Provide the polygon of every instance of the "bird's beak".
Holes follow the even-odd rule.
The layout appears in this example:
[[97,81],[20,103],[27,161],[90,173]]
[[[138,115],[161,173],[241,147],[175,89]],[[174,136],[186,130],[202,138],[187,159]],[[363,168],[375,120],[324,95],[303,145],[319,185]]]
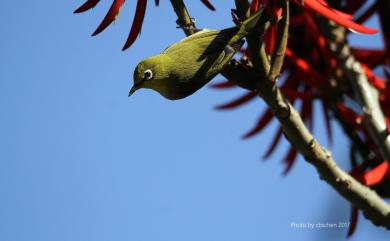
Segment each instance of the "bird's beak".
[[129,91],[128,97],[130,97],[135,91],[139,89],[138,85],[136,85],[134,84],[133,86]]

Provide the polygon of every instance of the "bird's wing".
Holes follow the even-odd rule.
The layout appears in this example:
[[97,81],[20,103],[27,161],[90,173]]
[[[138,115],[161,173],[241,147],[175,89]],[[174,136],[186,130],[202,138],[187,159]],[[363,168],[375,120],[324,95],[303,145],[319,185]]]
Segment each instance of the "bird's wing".
[[215,48],[214,51],[208,50],[206,54],[205,48],[195,50],[193,46],[183,47],[180,53],[178,51],[176,56],[193,56],[190,58],[184,58],[178,57],[177,59],[180,64],[180,71],[182,71],[182,76],[186,76],[186,78],[181,79],[180,82],[187,82],[210,79],[220,72],[223,68],[232,58],[237,51],[242,45],[244,41],[231,45],[226,45],[221,48]]
[[237,43],[231,44],[231,40],[237,31],[237,27],[233,29],[226,29],[219,31],[211,30],[199,32],[174,44],[161,53],[171,57],[177,63],[173,71],[178,72],[176,76],[180,76],[179,81],[182,83],[186,83],[194,81],[198,82],[198,81],[202,82],[207,81],[213,77],[222,70],[222,69],[231,59],[238,49],[243,45],[241,40]]
[[205,49],[204,54],[216,51],[220,51],[224,49],[224,47],[228,44],[230,39],[234,36],[234,34],[237,30],[235,27],[230,29],[220,30],[203,30],[183,39],[180,41],[172,45],[165,49],[162,53],[165,54],[171,54],[178,51],[185,46],[192,45],[198,47],[196,48]]

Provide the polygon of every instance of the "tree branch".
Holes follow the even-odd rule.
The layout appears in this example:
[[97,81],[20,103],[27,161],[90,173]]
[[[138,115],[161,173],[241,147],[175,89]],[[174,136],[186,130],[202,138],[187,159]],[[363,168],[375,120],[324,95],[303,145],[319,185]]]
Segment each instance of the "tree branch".
[[298,113],[288,101],[284,97],[274,82],[267,81],[261,84],[261,96],[268,105],[278,119],[284,129],[285,134],[288,140],[308,162],[315,166],[321,178],[329,184],[345,198],[362,211],[364,215],[376,225],[385,227],[390,230],[390,206],[373,191],[361,184],[338,166],[332,157],[330,152],[319,144],[308,130]]
[[[253,68],[244,67],[237,63],[228,64],[229,74],[233,75],[234,71],[246,75],[236,75],[234,81],[243,83],[251,78],[250,83],[257,83],[259,94],[267,104],[282,125],[285,134],[289,142],[293,146],[304,156],[305,160],[313,165],[319,173],[321,179],[326,181],[330,185],[344,197],[363,212],[363,214],[375,224],[390,229],[390,206],[385,202],[373,191],[367,187],[361,184],[340,168],[339,168],[329,152],[318,143],[306,127],[299,114],[284,96],[276,85],[276,81],[270,81],[268,77],[269,71],[269,63],[259,41],[262,36],[254,36],[252,40],[248,37],[248,43],[250,50],[257,50],[252,52]],[[189,19],[188,13],[182,0],[170,0],[180,20]],[[236,5],[238,12],[242,14],[241,17],[247,16],[249,6],[247,1],[240,1],[236,0]],[[275,76],[280,75],[277,72]],[[249,88],[254,86],[245,86]]]
[[384,159],[390,163],[390,137],[388,132],[384,115],[380,106],[378,89],[376,89],[369,83],[360,63],[355,59],[350,49],[346,39],[345,29],[331,21],[321,17],[317,17],[318,21],[322,30],[326,36],[330,51],[332,51],[338,61],[338,65],[341,69],[344,76],[347,80],[353,91],[355,100],[361,107],[364,115],[364,124],[369,131],[370,135],[379,148]]
[[[306,161],[310,163],[315,167],[319,174],[321,179],[326,181],[330,185],[340,194],[363,212],[364,215],[376,225],[385,227],[390,230],[390,206],[373,191],[360,183],[338,166],[332,157],[331,153],[319,144],[306,127],[299,114],[284,96],[276,85],[276,81],[272,81],[269,77],[254,69],[248,76],[255,76],[255,80],[259,80],[258,89],[260,95],[277,118],[282,126],[284,130],[285,135],[292,146],[294,146],[299,153],[302,154]],[[256,58],[252,58],[254,66],[264,64],[259,62],[255,62]],[[239,9],[241,1],[236,1],[237,10]],[[287,32],[284,32],[283,38],[287,38]],[[251,42],[247,41],[250,48]],[[280,73],[274,73],[276,77]],[[252,52],[253,56],[257,54]],[[236,68],[240,68],[239,64]],[[241,72],[245,71],[243,68]]]

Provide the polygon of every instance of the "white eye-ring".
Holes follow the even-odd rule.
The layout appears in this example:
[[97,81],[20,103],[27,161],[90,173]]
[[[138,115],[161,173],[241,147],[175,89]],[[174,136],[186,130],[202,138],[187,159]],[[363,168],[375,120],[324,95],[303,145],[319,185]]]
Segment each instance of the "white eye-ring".
[[148,69],[144,71],[144,79],[147,80],[151,80],[153,78],[153,74],[152,70]]

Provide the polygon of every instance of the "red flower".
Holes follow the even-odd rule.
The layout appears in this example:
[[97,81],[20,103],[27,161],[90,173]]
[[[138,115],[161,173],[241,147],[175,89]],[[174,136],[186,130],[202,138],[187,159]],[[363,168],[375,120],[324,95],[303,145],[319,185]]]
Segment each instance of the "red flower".
[[[128,37],[122,50],[128,49],[134,42],[140,33],[141,31],[146,9],[147,4],[147,0],[138,0],[137,3],[134,19]],[[107,13],[105,17],[99,26],[92,35],[93,36],[97,35],[103,31],[116,19],[120,12],[121,8],[126,0],[113,0],[111,7]],[[98,4],[100,0],[87,0],[83,5],[74,11],[74,13],[81,13],[86,11],[94,7]],[[213,11],[215,11],[214,6],[207,0],[201,0],[202,3],[208,8]],[[155,0],[155,5],[158,6],[159,4],[159,0]]]

